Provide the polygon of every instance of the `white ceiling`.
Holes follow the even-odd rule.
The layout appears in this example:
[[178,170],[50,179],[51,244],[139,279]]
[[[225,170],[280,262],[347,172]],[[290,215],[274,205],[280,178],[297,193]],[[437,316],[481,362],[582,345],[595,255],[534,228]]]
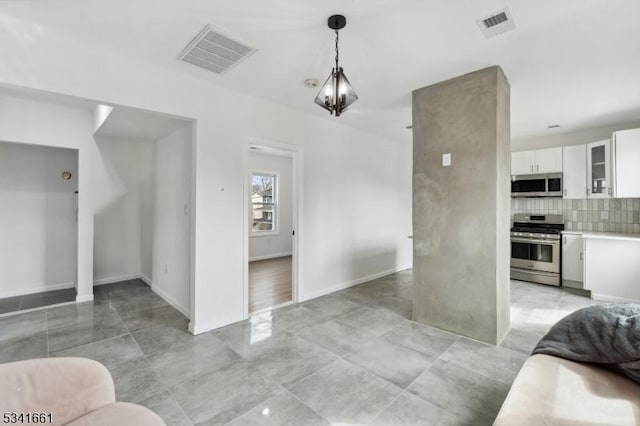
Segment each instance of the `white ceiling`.
[[[567,132],[637,120],[640,116],[640,38],[637,31],[640,6],[639,0],[349,0],[215,0],[162,0],[79,0],[41,1],[3,0],[0,13],[30,21],[88,43],[98,45],[158,66],[177,70],[212,83],[291,105],[318,115],[329,114],[312,103],[316,90],[304,88],[303,81],[311,76],[324,81],[332,66],[334,36],[326,26],[326,18],[335,12],[347,15],[348,25],[341,33],[341,62],[360,99],[339,121],[398,139],[409,139],[411,133],[404,127],[411,122],[411,90],[495,64],[502,66],[512,85],[512,134],[514,139],[537,137],[551,132],[546,126],[558,123],[563,127],[552,132]],[[219,76],[177,60],[177,56],[185,46],[207,23],[259,50],[224,76]],[[509,6],[516,23],[517,30],[492,39],[485,39],[476,25],[476,19]]]
[[172,117],[139,109],[119,106],[115,106],[112,111],[101,126],[95,133],[96,136],[108,137],[134,141],[139,140],[146,141],[159,139],[186,125],[191,121]]

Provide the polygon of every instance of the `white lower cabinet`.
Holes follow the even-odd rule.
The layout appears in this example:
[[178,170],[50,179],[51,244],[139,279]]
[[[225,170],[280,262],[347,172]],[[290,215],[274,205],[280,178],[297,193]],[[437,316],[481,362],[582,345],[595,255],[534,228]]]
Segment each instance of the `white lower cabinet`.
[[582,236],[578,234],[562,234],[562,285],[568,287],[579,288],[583,288],[583,247]]
[[584,250],[584,288],[590,291],[593,299],[612,302],[618,301],[640,303],[640,261],[640,236],[632,234],[624,234],[589,232],[583,234]]

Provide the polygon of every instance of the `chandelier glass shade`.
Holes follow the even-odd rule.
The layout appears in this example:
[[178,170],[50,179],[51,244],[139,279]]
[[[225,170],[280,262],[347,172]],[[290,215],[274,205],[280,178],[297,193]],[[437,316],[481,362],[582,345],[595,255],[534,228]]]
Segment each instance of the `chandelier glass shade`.
[[314,102],[336,116],[339,116],[352,104],[359,99],[345,74],[343,68],[339,66],[339,39],[338,30],[342,29],[346,24],[346,18],[341,15],[332,15],[328,21],[328,26],[335,31],[336,36],[335,49],[336,54],[335,59],[335,66],[315,98]]

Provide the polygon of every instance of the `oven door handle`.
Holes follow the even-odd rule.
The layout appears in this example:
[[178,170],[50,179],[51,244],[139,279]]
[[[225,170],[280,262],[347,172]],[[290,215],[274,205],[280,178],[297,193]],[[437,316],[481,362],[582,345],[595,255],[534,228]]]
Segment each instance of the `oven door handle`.
[[529,239],[525,238],[511,237],[511,242],[524,243],[544,244],[553,245],[559,245],[560,241],[561,240],[551,239]]

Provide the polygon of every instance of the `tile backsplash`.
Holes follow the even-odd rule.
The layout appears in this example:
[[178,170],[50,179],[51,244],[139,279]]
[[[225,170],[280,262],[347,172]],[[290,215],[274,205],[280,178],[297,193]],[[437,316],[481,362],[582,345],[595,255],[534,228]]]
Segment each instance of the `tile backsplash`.
[[512,198],[511,203],[512,214],[519,213],[546,214],[563,214],[565,219],[565,228],[569,230],[577,230],[611,232],[633,233],[640,234],[640,199],[586,199],[574,200],[550,198]]

